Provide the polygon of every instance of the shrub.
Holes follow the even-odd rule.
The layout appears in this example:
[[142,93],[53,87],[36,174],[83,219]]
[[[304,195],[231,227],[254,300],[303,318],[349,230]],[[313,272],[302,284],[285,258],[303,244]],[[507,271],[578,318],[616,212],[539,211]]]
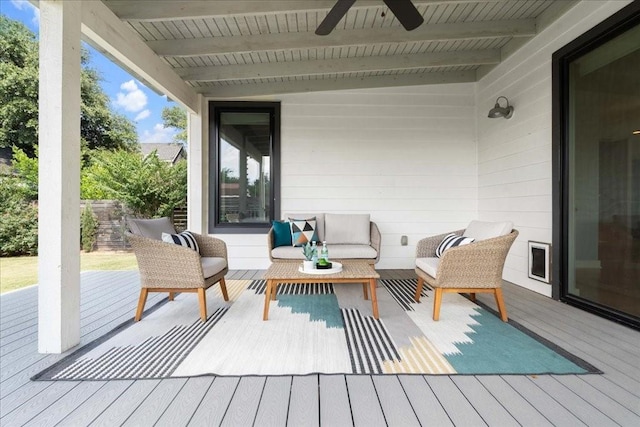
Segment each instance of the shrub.
[[96,237],[98,226],[98,220],[96,216],[93,212],[91,204],[87,203],[81,214],[81,239],[82,249],[86,252],[92,252],[93,249],[96,242]]
[[19,178],[12,176],[2,176],[0,180],[0,222],[0,256],[37,255],[38,245],[38,212],[37,203],[25,195],[25,185]]

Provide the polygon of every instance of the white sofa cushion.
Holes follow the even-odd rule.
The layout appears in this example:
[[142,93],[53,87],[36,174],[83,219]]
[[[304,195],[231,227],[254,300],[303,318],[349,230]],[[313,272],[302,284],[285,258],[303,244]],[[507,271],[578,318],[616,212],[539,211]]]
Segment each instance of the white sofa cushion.
[[[327,243],[329,251],[329,256],[330,260],[337,259],[375,259],[377,256],[377,251],[369,245],[330,245]],[[304,258],[301,248],[298,247],[283,246],[272,249],[272,257],[278,259],[284,259],[303,260]]]
[[204,278],[209,278],[222,271],[226,266],[227,268],[227,263],[225,259],[221,257],[201,257],[201,264]]
[[432,257],[428,257],[424,258],[417,258],[415,263],[418,268],[434,278],[436,277],[437,272],[440,261],[440,258]]
[[468,237],[472,237],[477,241],[503,236],[509,234],[513,228],[513,223],[508,221],[504,222],[490,222],[473,220],[468,226],[462,236]]
[[325,216],[325,239],[328,245],[334,244],[366,245],[370,244],[370,214],[333,214],[327,213]]
[[319,241],[323,241],[325,237],[325,213],[308,214],[310,213],[295,213],[293,214],[286,214],[282,216],[284,221],[289,221],[289,218],[301,220],[310,219],[314,217],[316,218],[316,232]]

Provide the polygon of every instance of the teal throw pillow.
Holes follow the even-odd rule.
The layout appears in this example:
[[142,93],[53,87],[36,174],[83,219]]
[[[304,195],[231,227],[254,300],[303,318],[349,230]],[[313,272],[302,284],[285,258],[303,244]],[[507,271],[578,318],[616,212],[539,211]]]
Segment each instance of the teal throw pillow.
[[273,221],[272,224],[273,228],[274,242],[274,247],[285,246],[291,246],[292,244],[290,225],[288,221]]

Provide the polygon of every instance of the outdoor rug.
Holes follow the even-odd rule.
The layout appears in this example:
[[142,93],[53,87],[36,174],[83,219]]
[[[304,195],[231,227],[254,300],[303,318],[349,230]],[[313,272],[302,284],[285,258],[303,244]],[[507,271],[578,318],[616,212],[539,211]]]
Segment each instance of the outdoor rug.
[[380,319],[372,318],[370,300],[363,300],[361,284],[292,284],[279,286],[277,300],[271,303],[268,321],[262,321],[265,281],[227,280],[230,302],[224,302],[217,285],[207,292],[208,321],[200,322],[196,294],[178,294],[173,302],[162,303],[147,311],[140,322],[129,321],[98,341],[87,345],[34,377],[40,380],[92,380],[185,377],[205,375],[302,375],[315,373],[332,374],[576,374],[600,372],[585,362],[542,339],[514,322],[504,323],[491,311],[458,294],[444,294],[439,322],[432,321],[432,291],[426,288],[419,304],[413,300],[416,280],[379,280],[377,291]]

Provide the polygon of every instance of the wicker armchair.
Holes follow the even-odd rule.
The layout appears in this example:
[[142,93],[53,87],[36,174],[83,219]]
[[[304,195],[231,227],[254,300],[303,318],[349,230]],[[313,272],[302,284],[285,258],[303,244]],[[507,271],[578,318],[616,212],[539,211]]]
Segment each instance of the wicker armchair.
[[224,276],[228,272],[227,251],[225,241],[212,237],[193,233],[199,247],[199,253],[189,248],[161,241],[155,238],[126,232],[126,236],[131,244],[137,260],[140,273],[141,291],[135,317],[136,322],[141,319],[148,293],[153,292],[169,292],[169,300],[173,300],[174,294],[180,292],[193,292],[198,294],[201,320],[207,321],[206,290],[216,283],[220,283],[220,288],[225,301],[229,300]]
[[[416,266],[415,271],[418,277],[415,299],[418,303],[425,282],[434,289],[434,298],[433,317],[435,321],[439,320],[439,315],[443,292],[469,293],[471,300],[475,302],[475,293],[489,292],[494,294],[501,319],[506,322],[508,319],[501,288],[503,267],[508,252],[519,233],[514,229],[508,234],[501,236],[478,241],[467,245],[454,247],[445,251],[439,259],[434,257],[436,249],[447,233],[423,239],[417,243],[416,252]],[[459,235],[465,230],[451,232]]]

